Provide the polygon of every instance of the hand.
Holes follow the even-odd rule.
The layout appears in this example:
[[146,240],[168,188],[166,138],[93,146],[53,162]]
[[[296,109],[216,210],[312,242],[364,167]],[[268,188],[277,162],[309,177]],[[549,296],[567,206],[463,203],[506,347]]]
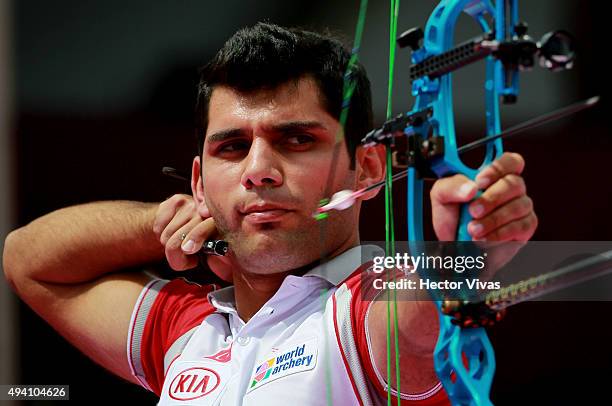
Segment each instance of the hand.
[[[533,209],[533,201],[527,196],[525,182],[521,176],[525,163],[521,155],[514,153],[505,153],[478,174],[474,182],[462,175],[457,175],[436,181],[431,191],[432,213],[434,229],[438,238],[442,241],[451,241],[455,239],[459,218],[459,205],[473,200],[469,205],[469,211],[473,219],[468,225],[468,232],[475,241],[527,241],[534,234],[538,221]],[[479,189],[484,191],[479,198],[474,199]]]
[[[198,252],[206,240],[211,238],[218,233],[213,218],[209,217],[204,218],[197,211],[195,202],[191,196],[182,194],[176,194],[160,204],[157,211],[153,228],[154,232],[164,247],[167,260],[172,269],[179,271],[195,268],[199,261]],[[208,256],[207,261],[213,272],[226,281],[231,281],[231,272],[226,261],[214,256]]]

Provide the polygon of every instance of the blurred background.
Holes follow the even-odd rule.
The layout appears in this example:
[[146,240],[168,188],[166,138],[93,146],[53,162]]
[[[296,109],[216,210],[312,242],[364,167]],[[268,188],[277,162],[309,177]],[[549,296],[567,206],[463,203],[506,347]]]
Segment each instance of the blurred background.
[[[189,0],[174,2],[151,0],[62,1],[0,0],[0,195],[1,242],[9,231],[60,207],[97,200],[114,199],[160,201],[174,193],[186,191],[183,185],[160,175],[165,164],[188,172],[196,149],[193,133],[193,110],[198,67],[207,61],[236,29],[262,21],[315,29],[328,28],[352,42],[359,1],[275,0],[213,2]],[[521,3],[521,18],[529,23],[531,36],[538,38],[549,30],[564,28],[575,34],[579,44],[577,62],[573,71],[552,74],[539,68],[523,75],[518,105],[504,107],[504,127],[594,95],[603,95],[600,107],[506,141],[506,149],[522,153],[527,162],[525,178],[540,221],[535,240],[612,240],[612,168],[612,139],[607,115],[610,111],[610,83],[605,62],[605,13],[600,3],[593,0],[530,0]],[[606,386],[612,377],[612,328],[609,322],[611,303],[527,303],[512,308],[504,322],[490,330],[498,361],[492,397],[495,404],[592,404],[609,395]],[[17,298],[0,277],[0,384],[69,384],[73,403],[122,401],[154,405],[156,397],[107,373],[73,348]],[[388,2],[370,2],[361,55],[372,82],[376,125],[384,122],[388,64]],[[455,75],[455,119],[464,140],[480,138],[484,130],[483,66],[477,65]],[[398,50],[394,90],[394,113],[410,110],[413,102],[408,81],[409,50]],[[401,2],[398,32],[424,24],[437,1],[415,0]],[[363,240],[384,240],[384,212],[382,198],[366,205],[367,219],[361,226]],[[476,24],[464,16],[457,29],[458,41],[478,34]],[[396,225],[405,224],[403,188],[396,187]],[[399,239],[406,239],[404,227],[398,226]]]

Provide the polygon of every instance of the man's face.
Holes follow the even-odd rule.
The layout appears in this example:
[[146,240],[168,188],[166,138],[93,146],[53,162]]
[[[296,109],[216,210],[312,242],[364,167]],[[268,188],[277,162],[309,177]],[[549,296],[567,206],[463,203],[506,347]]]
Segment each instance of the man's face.
[[[339,122],[322,108],[317,84],[309,77],[290,82],[271,90],[241,93],[226,87],[216,87],[211,96],[209,107],[209,122],[205,139],[202,162],[204,199],[222,237],[229,242],[234,257],[241,268],[253,273],[273,273],[286,271],[306,265],[320,258],[322,253],[327,254],[350,247],[358,241],[358,210],[353,208],[342,212],[333,213],[326,222],[324,239],[321,233],[321,226],[312,216],[326,190],[337,136],[341,130]],[[340,141],[331,192],[355,187],[355,172],[348,169],[350,160],[343,141]]]

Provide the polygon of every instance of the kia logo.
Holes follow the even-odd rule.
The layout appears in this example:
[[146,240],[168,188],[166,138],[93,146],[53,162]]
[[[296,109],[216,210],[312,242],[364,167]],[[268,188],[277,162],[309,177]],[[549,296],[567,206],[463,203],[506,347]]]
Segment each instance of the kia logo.
[[204,396],[215,390],[220,385],[220,377],[216,372],[207,368],[197,367],[193,367],[180,372],[172,381],[169,387],[169,396],[174,399],[182,401],[193,400]]

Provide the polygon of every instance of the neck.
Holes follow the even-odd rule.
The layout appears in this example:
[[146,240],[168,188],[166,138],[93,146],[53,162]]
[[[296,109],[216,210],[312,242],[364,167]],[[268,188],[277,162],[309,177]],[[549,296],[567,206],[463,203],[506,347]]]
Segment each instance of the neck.
[[[305,266],[288,271],[269,274],[257,274],[242,270],[235,271],[233,275],[234,291],[237,313],[244,322],[248,322],[252,317],[279,289],[285,278],[289,275],[302,275],[320,263],[319,259]],[[359,244],[359,237],[348,239],[336,249],[327,255],[327,259],[334,258],[350,248]]]
[[268,275],[256,274],[245,271],[234,272],[233,278],[236,307],[238,314],[245,323],[277,292],[286,276],[292,274],[292,272],[282,272]]

